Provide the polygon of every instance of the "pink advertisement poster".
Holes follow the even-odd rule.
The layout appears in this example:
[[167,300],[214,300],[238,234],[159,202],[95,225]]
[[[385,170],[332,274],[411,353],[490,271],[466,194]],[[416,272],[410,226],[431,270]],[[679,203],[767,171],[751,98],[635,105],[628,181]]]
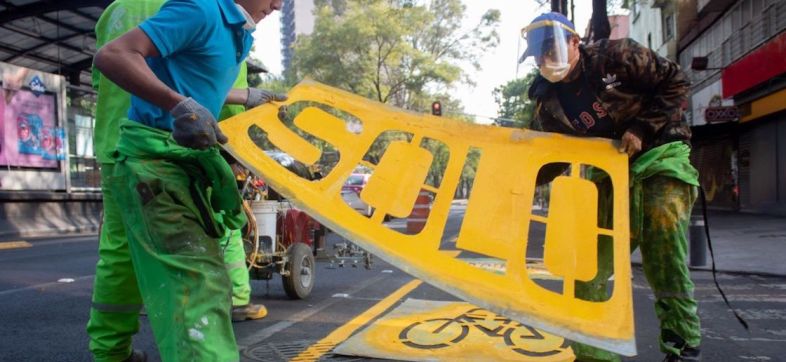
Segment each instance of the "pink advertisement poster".
[[[28,90],[21,89],[13,92],[12,96],[0,98],[5,101],[0,106],[0,114],[4,115],[0,124],[0,165],[39,168],[58,168],[58,160],[64,159],[64,133],[62,128],[56,128],[56,112],[55,95],[44,93],[37,95]],[[9,92],[5,88],[2,92]]]

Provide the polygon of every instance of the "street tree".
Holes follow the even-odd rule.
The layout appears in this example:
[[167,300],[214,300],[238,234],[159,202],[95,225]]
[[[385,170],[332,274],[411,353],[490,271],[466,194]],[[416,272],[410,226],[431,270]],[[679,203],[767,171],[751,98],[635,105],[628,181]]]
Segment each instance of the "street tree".
[[341,2],[341,13],[336,11],[337,6],[326,4],[317,8],[315,26],[312,34],[299,37],[295,44],[292,72],[289,76],[298,79],[308,77],[378,101],[409,109],[428,109],[433,99],[427,99],[431,90],[446,89],[461,83],[471,83],[471,77],[460,65],[467,63],[478,69],[477,58],[500,42],[496,31],[500,18],[499,10],[490,10],[483,15],[478,23],[470,29],[461,28],[466,7],[458,0],[432,0],[428,6],[401,0],[357,0]]
[[525,77],[512,80],[503,85],[495,88],[493,92],[498,107],[498,115],[500,119],[511,120],[513,127],[522,128],[527,128],[530,126],[534,111],[534,102],[528,98],[527,93],[538,72],[537,68],[533,68]]
[[[323,0],[315,3],[316,19],[313,34],[298,37],[294,47],[293,65],[287,77],[291,80],[307,77],[380,102],[419,112],[430,112],[431,103],[437,99],[443,103],[445,115],[454,118],[462,111],[460,102],[450,97],[448,89],[456,86],[473,84],[471,74],[461,65],[469,65],[470,70],[479,70],[478,58],[499,43],[497,29],[500,19],[500,11],[492,9],[486,12],[472,28],[463,27],[466,8],[460,0],[433,0],[425,4],[420,1],[404,0]],[[444,169],[446,148],[437,144],[423,144],[434,154],[435,165],[429,175],[429,180],[437,185],[441,180],[440,170]],[[407,140],[407,134],[385,134],[382,142],[375,143],[369,153],[369,160],[380,158],[390,140]]]

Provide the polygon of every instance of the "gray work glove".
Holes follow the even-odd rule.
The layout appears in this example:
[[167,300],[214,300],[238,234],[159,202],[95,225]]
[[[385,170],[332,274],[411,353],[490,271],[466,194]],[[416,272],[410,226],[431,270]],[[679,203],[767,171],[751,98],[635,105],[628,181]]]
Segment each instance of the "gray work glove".
[[205,149],[216,144],[216,142],[223,144],[227,142],[228,138],[221,132],[214,117],[208,109],[198,103],[192,98],[189,97],[180,102],[169,111],[174,119],[172,136],[177,143],[182,146],[197,149]]
[[247,98],[245,105],[246,109],[250,109],[269,102],[274,101],[279,102],[287,100],[287,96],[286,95],[274,93],[269,91],[257,88],[247,88],[248,93]]

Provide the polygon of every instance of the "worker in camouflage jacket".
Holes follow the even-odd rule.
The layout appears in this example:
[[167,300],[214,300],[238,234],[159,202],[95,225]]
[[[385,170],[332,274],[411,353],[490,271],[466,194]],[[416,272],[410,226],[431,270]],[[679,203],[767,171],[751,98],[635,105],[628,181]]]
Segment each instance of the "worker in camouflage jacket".
[[[578,136],[599,137],[618,140],[619,149],[630,156],[631,250],[641,246],[644,272],[656,297],[655,309],[660,322],[660,346],[668,361],[696,361],[700,359],[700,322],[693,293],[694,289],[686,264],[687,248],[686,232],[697,193],[698,173],[689,161],[691,132],[683,117],[682,106],[686,100],[689,83],[679,66],[630,39],[605,40],[588,45],[581,44],[573,24],[560,13],[546,13],[536,18],[521,31],[527,42],[527,48],[520,60],[533,56],[540,72],[529,89],[529,97],[536,102],[533,127],[539,130]],[[576,282],[575,296],[584,300],[603,301],[609,299],[606,284],[613,271],[611,237],[601,236],[598,244],[599,272],[591,282]],[[592,169],[588,176],[599,186],[600,227],[611,228],[611,182],[603,170]],[[620,360],[615,354],[575,342],[573,349],[579,361],[609,361]],[[538,183],[548,182],[565,169],[540,172]]]

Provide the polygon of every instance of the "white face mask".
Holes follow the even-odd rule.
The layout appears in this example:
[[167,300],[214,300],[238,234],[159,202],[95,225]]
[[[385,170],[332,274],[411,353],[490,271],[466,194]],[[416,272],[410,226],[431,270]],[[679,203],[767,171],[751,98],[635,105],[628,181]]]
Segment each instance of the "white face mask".
[[249,30],[254,30],[256,27],[256,23],[253,19],[253,18],[245,9],[245,8],[240,5],[236,3],[235,4],[236,6],[239,10],[244,16],[246,22],[243,26],[244,29]]
[[545,62],[540,68],[540,74],[550,82],[555,83],[562,81],[568,74],[571,68],[570,63],[553,63]]

